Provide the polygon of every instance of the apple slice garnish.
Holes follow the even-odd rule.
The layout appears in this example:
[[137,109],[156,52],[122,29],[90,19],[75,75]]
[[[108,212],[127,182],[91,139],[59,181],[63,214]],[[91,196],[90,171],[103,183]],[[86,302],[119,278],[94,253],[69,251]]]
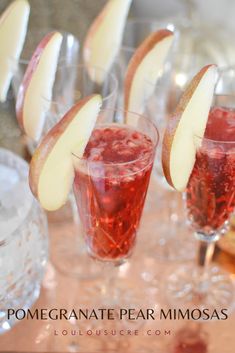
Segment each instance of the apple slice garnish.
[[109,71],[120,48],[124,29],[129,10],[132,0],[109,0],[100,13],[95,19],[88,31],[84,42],[83,53],[83,57],[89,73],[92,79],[94,79],[99,85],[105,80],[104,74],[100,72],[94,76],[92,70],[89,70],[89,66],[94,66],[102,69],[106,72]]
[[92,95],[81,100],[70,109],[65,115],[48,133],[43,139],[33,155],[30,165],[29,181],[32,192],[39,201],[44,209],[51,211],[56,210],[65,204],[69,193],[71,189],[74,177],[74,171],[72,153],[78,157],[82,158],[84,151],[96,122],[97,117],[102,103],[102,99],[100,95]]
[[139,113],[143,113],[144,109],[144,103],[153,93],[157,79],[162,71],[164,66],[164,64],[173,40],[173,32],[166,29],[162,29],[150,34],[136,50],[129,63],[126,74],[124,84],[124,110]]
[[23,47],[27,30],[30,8],[28,1],[24,0],[17,0],[10,4],[0,17],[0,101],[4,102],[6,99],[10,84],[13,74],[14,67],[18,61]]
[[214,65],[207,65],[201,69],[199,73],[194,77],[183,94],[175,111],[169,118],[163,139],[162,154],[162,160],[163,170],[168,183],[178,191],[184,191],[187,186],[189,178],[193,169],[196,157],[196,147],[194,139],[194,136],[203,137],[206,128],[210,107],[212,102],[214,89],[217,75],[217,67]]
[[55,78],[56,69],[62,40],[62,35],[58,32],[51,32],[42,39],[36,49],[28,65],[17,96],[16,105],[16,113],[19,125],[28,137],[36,141],[40,139],[44,125],[46,112],[49,108],[49,104],[52,94],[52,89]]

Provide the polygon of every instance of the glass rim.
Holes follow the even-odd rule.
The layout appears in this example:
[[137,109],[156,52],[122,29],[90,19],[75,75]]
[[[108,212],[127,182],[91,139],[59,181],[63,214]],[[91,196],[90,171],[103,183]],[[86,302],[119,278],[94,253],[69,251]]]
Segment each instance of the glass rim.
[[145,17],[135,16],[128,19],[127,18],[126,26],[136,23],[143,24],[156,24],[160,26],[159,29],[164,28],[164,25],[166,29],[168,25],[169,26],[173,26],[176,31],[177,26],[174,22],[172,17],[167,17],[163,19],[165,20],[160,19],[156,19],[156,17]]
[[127,52],[131,52],[129,53],[134,54],[137,48],[136,47],[132,47],[127,45],[122,45],[119,50],[119,54],[118,52],[117,57],[119,56],[122,51]]
[[63,35],[62,36],[68,37],[66,36],[71,35],[77,40],[75,41],[79,42],[79,40],[73,33],[66,30],[62,28],[56,28],[52,27],[48,26],[50,27],[40,27],[42,28],[35,27],[31,27],[27,33],[27,35],[30,35],[30,33],[44,33],[45,31],[45,35],[49,34],[51,32],[59,32]]
[[[73,68],[75,67],[81,69],[86,69],[84,70],[88,73],[86,74],[89,75],[87,68],[95,69],[95,71],[105,73],[105,77],[111,77],[112,80],[114,84],[114,88],[112,90],[107,96],[103,97],[102,96],[102,101],[106,102],[106,101],[110,99],[117,93],[118,87],[118,81],[114,73],[110,71],[107,71],[99,67],[91,65],[81,64],[67,64],[62,62],[62,61],[63,60],[59,61],[56,72],[64,67]],[[56,106],[58,105],[61,106],[61,105],[65,106],[65,103],[63,103],[57,102],[52,96],[52,99],[48,99],[47,97],[43,96],[41,96],[42,99],[48,103],[52,104]]]
[[217,70],[218,70],[218,75],[219,75],[230,70],[233,70],[235,73],[235,62],[232,64],[221,66],[219,66]]
[[[198,134],[193,134],[193,138],[210,143],[221,144],[235,144],[235,139],[234,137],[234,141],[230,141],[224,140],[226,141],[217,140],[209,138],[202,136],[196,135]],[[217,97],[224,96],[231,96],[231,94],[226,94],[214,93],[214,96],[219,96]],[[221,108],[221,106],[216,104],[212,104],[210,109],[218,107],[219,108]],[[235,101],[235,96],[234,99]],[[205,132],[204,133],[205,135]]]
[[[208,138],[203,136],[203,137],[198,135],[194,133],[193,135],[193,139],[195,139],[199,140],[203,142],[204,141],[208,143],[219,144],[223,145],[224,143],[224,145],[233,144],[235,145],[235,138],[234,141],[224,141]],[[226,152],[226,153],[230,153],[228,152],[230,151]],[[235,152],[235,151],[233,152],[234,154]]]
[[[41,38],[42,41],[43,37],[44,36],[45,36],[51,32],[57,32],[61,33],[63,38],[62,42],[64,39],[64,38],[68,38],[69,36],[73,37],[73,39],[77,44],[80,49],[80,44],[81,46],[79,39],[72,33],[62,29],[57,29],[52,27],[48,27],[47,29],[46,27],[45,33]],[[28,65],[29,62],[32,56],[29,58],[21,57],[20,55],[20,57],[17,61],[17,59],[13,57],[9,57],[9,61],[13,63],[17,68],[17,65],[22,64]],[[28,31],[27,36],[35,33],[43,33],[44,31],[44,29],[39,29],[35,27],[33,27]],[[36,50],[37,46],[40,42],[40,39],[39,41],[36,45],[33,52],[32,53]],[[25,43],[26,42],[28,37],[26,37]],[[63,56],[62,59],[63,61]]]
[[[130,62],[130,61],[135,53],[137,49],[138,48],[136,48],[129,46],[123,45],[122,47],[121,45],[119,52],[116,57],[116,61],[114,63],[118,68],[119,66],[119,61],[121,53],[124,52],[125,55],[127,53],[131,55],[128,63],[127,64],[127,68]],[[159,84],[159,79],[163,76],[165,76],[165,67],[166,63],[165,61],[162,71],[161,69],[162,73],[157,77],[156,82],[152,82],[145,78],[143,82],[149,86],[154,87],[154,88],[162,85]],[[120,66],[121,68],[121,65]]]
[[[122,109],[112,109],[106,108],[108,109],[101,109],[99,113],[99,115],[103,113],[101,112],[106,112],[108,111],[113,112],[117,112],[128,113],[136,116],[143,119],[148,122],[153,129],[155,134],[156,134],[156,138],[155,142],[151,137],[151,140],[153,144],[152,152],[150,153],[153,153],[157,147],[159,142],[159,132],[157,126],[145,115],[126,110]],[[140,161],[146,158],[146,156],[139,157],[127,162],[122,162],[116,163],[112,162],[96,161],[89,161],[89,159],[83,157],[81,158],[76,155],[77,154],[72,152],[72,156],[74,157],[81,162],[83,161],[86,162],[91,165],[115,166],[127,166],[139,161]],[[112,125],[119,126],[124,126],[131,127],[131,125],[127,123],[119,123],[113,122],[111,123],[102,123],[95,125],[94,129],[93,130],[97,127],[102,126],[108,126]],[[144,170],[150,163],[149,162],[146,166],[140,170]],[[139,170],[137,172],[129,173],[128,175],[137,173]]]
[[[167,29],[173,31],[175,35],[175,37],[178,37],[179,33],[179,31],[178,27],[176,23],[174,23],[174,18],[170,17],[167,18],[167,17],[163,20],[157,19],[153,17],[146,17],[134,16],[136,17],[129,18],[126,23],[125,30],[126,31],[128,26],[135,25],[135,24],[144,25],[152,24],[153,25],[157,25],[157,27],[149,32],[146,37],[152,33],[161,29]],[[139,45],[135,47],[128,45],[124,44],[126,43],[124,42],[119,50],[124,49],[131,51],[135,51],[138,47]]]
[[[212,139],[204,137],[204,136],[202,137],[196,134],[193,134],[193,138],[197,138],[196,139],[210,143],[217,144],[222,144],[220,145],[226,144],[224,145],[229,144],[234,144],[235,146],[235,138],[234,141],[224,141]],[[225,152],[228,153],[229,153],[229,151]],[[233,152],[234,154],[235,152],[235,151]]]

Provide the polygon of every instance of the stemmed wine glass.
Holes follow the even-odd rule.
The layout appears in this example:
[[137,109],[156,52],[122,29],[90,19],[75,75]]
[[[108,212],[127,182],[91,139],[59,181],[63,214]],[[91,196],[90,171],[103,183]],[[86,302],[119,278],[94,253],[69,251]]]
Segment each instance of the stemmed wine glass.
[[213,307],[229,307],[232,302],[234,289],[229,275],[211,263],[216,243],[226,232],[228,228],[229,219],[234,210],[235,204],[235,110],[235,100],[233,80],[234,70],[221,70],[216,87],[216,92],[213,106],[209,114],[207,126],[204,137],[193,136],[195,147],[197,151],[195,164],[184,195],[188,217],[199,245],[198,261],[197,266],[191,264],[180,266],[168,277],[166,291],[170,300],[176,304],[195,305],[208,308]]
[[[123,263],[131,256],[135,243],[149,182],[158,141],[158,132],[154,124],[147,118],[138,114],[110,109],[105,109],[100,111],[96,124],[82,158],[80,158],[73,154],[73,159],[75,171],[74,187],[73,188],[76,200],[87,252],[93,262],[99,264],[103,274],[101,283],[102,289],[98,303],[104,307],[119,309],[125,300],[125,307],[129,307],[136,298],[130,298],[127,287],[125,287],[125,296],[120,294],[121,288],[117,285],[114,270],[120,271]],[[130,114],[132,123],[117,123],[117,116]],[[105,321],[106,328],[111,325],[117,327],[120,322]],[[95,294],[91,297],[96,299],[99,295],[95,287]],[[125,326],[124,319],[120,325]],[[135,321],[135,325],[140,324]]]

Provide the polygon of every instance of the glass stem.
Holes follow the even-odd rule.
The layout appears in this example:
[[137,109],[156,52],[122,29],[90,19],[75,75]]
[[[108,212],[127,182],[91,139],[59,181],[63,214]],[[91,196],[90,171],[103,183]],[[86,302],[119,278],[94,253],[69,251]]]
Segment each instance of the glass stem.
[[210,242],[202,240],[199,240],[198,260],[198,266],[201,268],[206,269],[211,262],[214,252],[215,246],[215,242]]
[[208,275],[208,267],[211,262],[214,252],[215,246],[215,242],[213,241],[208,241],[200,239],[199,238],[199,242],[198,255],[197,262],[199,270],[199,275],[197,280],[197,284],[195,290],[195,294],[194,298],[195,304],[196,305],[200,304],[206,295],[207,295],[209,286]]
[[195,2],[195,0],[184,0],[186,11],[186,15],[188,19],[192,22],[194,22],[199,18],[198,13],[197,6]]
[[104,284],[101,289],[101,292],[104,298],[104,302],[110,301],[112,304],[116,304],[118,301],[118,294],[119,294],[116,286],[119,268],[119,264],[106,263],[102,266],[104,266],[104,277],[105,279]]

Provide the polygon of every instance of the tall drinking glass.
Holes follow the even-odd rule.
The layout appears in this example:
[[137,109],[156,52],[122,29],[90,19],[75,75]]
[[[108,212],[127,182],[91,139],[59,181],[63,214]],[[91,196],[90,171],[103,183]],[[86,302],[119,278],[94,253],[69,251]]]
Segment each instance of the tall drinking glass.
[[74,190],[88,253],[94,258],[103,261],[120,264],[131,255],[134,246],[146,195],[158,140],[158,133],[156,128],[149,119],[137,114],[128,112],[134,117],[135,123],[115,123],[116,115],[126,113],[122,111],[104,110],[100,112],[98,122],[87,145],[83,159],[74,156],[75,175]]
[[[118,269],[121,264],[131,255],[135,244],[151,173],[156,149],[158,142],[158,131],[154,125],[148,118],[134,113],[128,112],[131,116],[131,123],[117,123],[117,116],[121,117],[123,122],[126,112],[119,110],[106,109],[100,111],[97,121],[82,158],[73,155],[75,174],[73,190],[75,195],[87,252],[93,262],[103,262],[111,264]],[[112,269],[101,266],[103,273],[102,280],[103,292],[102,306],[112,305],[115,309],[120,306],[120,295],[115,282]],[[117,327],[117,322],[107,320],[105,328],[109,325]],[[127,295],[127,288],[125,288],[125,298]],[[95,295],[99,294],[96,289]],[[130,302],[126,303],[130,307]],[[77,347],[76,342],[73,347]]]

